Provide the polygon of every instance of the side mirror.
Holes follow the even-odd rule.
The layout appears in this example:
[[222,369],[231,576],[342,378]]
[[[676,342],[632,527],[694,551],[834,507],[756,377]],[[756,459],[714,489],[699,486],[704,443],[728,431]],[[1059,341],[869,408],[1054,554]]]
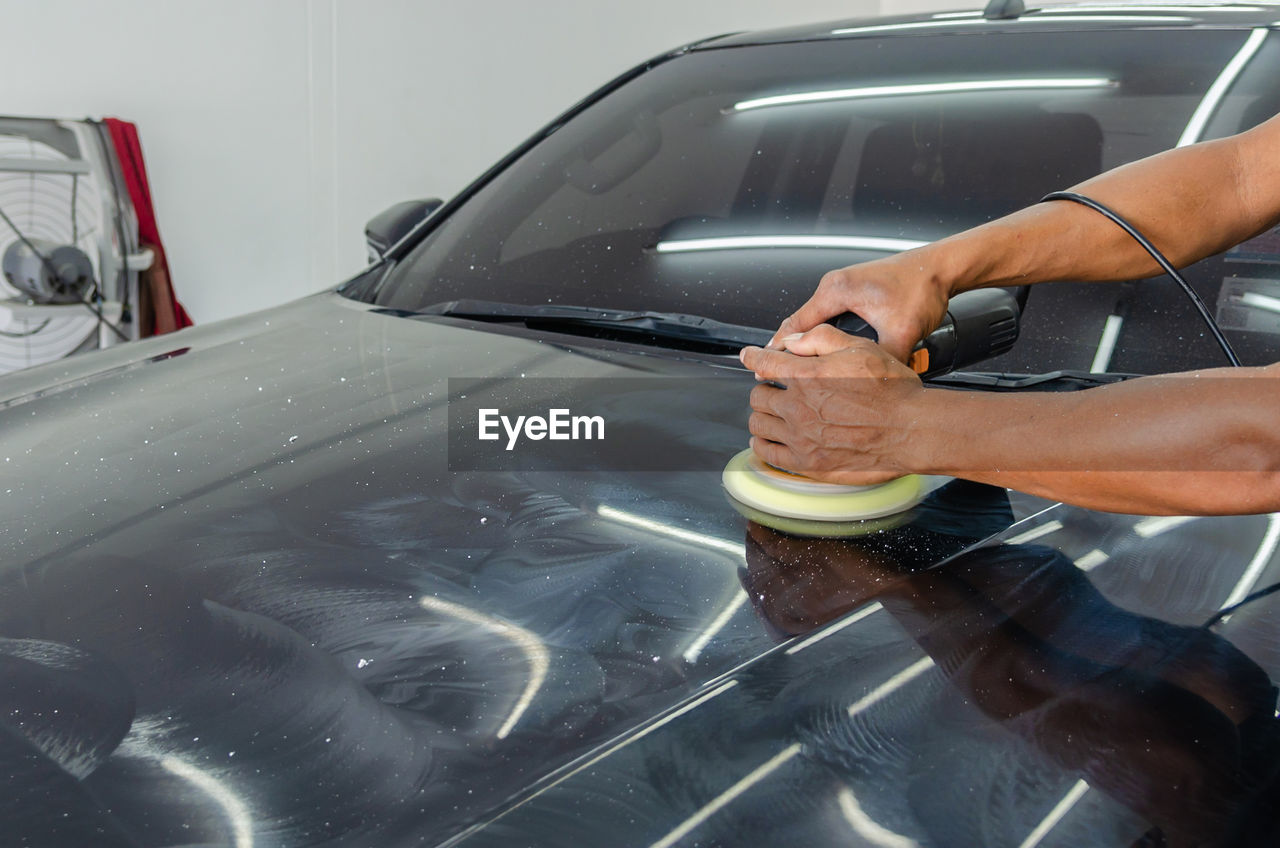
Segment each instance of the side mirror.
[[394,245],[443,204],[442,199],[428,199],[401,202],[394,205],[369,220],[365,229],[365,235],[370,261],[377,261]]

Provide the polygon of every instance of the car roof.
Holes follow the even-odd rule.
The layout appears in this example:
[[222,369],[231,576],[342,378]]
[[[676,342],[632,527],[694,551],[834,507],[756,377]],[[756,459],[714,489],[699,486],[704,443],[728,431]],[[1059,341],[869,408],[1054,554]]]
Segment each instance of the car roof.
[[1015,16],[987,19],[981,7],[920,14],[858,18],[768,30],[732,34],[698,43],[697,49],[802,41],[829,40],[861,37],[947,33],[1017,31],[1059,31],[1085,28],[1114,29],[1207,27],[1236,29],[1280,26],[1280,3],[1207,2],[1190,0],[1161,0],[1157,2],[1084,2],[1038,4]]

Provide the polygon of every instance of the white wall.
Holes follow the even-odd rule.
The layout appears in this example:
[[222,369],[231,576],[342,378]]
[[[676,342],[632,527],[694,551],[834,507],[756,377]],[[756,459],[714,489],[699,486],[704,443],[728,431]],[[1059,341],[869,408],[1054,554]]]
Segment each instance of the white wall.
[[887,11],[966,5],[926,0],[648,0],[623,4],[595,0],[136,0],[0,0],[0,115],[118,116],[139,123],[161,227],[179,296],[199,323],[283,302],[336,282],[363,266],[363,222],[390,203],[414,197],[450,195],[562,109],[626,68],[680,43],[729,31],[853,17]]

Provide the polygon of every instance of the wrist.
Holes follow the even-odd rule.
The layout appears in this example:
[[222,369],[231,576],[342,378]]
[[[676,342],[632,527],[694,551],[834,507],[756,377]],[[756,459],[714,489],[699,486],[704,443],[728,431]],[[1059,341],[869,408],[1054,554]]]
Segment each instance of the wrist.
[[959,471],[974,472],[999,465],[999,457],[1017,449],[1009,443],[1002,422],[1008,420],[1003,406],[1010,398],[990,393],[930,388],[924,388],[899,409],[898,428],[903,435],[896,460],[904,473],[935,475],[954,475]]
[[891,464],[904,474],[938,474],[943,464],[937,460],[947,450],[941,442],[946,440],[950,429],[945,422],[952,411],[946,396],[958,394],[944,390],[921,387],[901,403],[895,405],[893,428],[899,434]]
[[1044,257],[1029,255],[1029,244],[1035,242],[1030,237],[1023,217],[1039,218],[1048,210],[1033,208],[1017,214],[1019,221],[1000,219],[939,240],[919,249],[927,252],[920,264],[930,268],[939,292],[947,298],[972,289],[993,286],[1015,286],[1037,282],[1042,277],[1032,272]]
[[951,297],[978,286],[982,281],[987,270],[983,253],[974,249],[970,239],[960,236],[954,236],[927,245],[902,255],[902,259],[928,274],[925,283],[935,297],[945,304]]

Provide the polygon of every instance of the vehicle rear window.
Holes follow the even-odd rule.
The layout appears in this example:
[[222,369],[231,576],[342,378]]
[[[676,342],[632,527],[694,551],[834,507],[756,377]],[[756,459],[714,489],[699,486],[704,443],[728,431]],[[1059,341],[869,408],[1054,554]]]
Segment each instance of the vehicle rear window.
[[[941,237],[1000,216],[1115,166],[1176,145],[1207,115],[1195,138],[1229,134],[1280,110],[1279,51],[1273,36],[1207,112],[1201,102],[1249,38],[1249,31],[1163,30],[944,34],[851,39],[697,51],[656,67],[585,110],[481,189],[406,256],[375,297],[378,304],[408,311],[459,298],[689,312],[752,326],[773,327],[809,295],[823,272]],[[1015,371],[1089,367],[1108,315],[1156,312],[1121,335],[1109,370],[1160,371],[1221,361],[1173,286],[1154,281],[1136,286],[1042,287],[1032,292],[1022,343],[998,364]],[[1272,362],[1280,348],[1280,315],[1243,304],[1227,280],[1240,276],[1240,263],[1223,258],[1197,271],[1196,281],[1248,358]],[[1249,273],[1266,281],[1277,264],[1273,244],[1261,242],[1248,252]],[[1255,296],[1280,297],[1268,284],[1251,284]]]

